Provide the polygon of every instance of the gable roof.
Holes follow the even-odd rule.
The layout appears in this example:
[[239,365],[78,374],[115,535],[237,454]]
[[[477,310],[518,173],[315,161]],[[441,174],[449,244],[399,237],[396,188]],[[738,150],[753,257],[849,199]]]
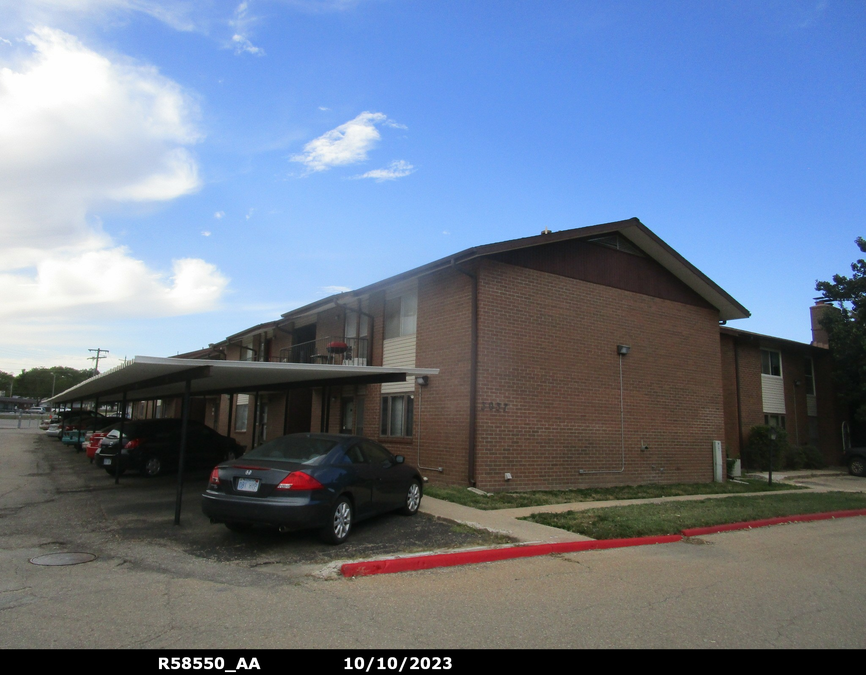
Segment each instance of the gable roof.
[[296,318],[325,309],[400,282],[426,275],[458,264],[500,253],[565,241],[595,237],[607,234],[620,233],[637,246],[648,256],[657,262],[719,311],[720,320],[747,318],[751,313],[725,291],[684,258],[636,218],[626,220],[548,233],[474,247],[352,291],[336,294],[283,314],[284,319]]

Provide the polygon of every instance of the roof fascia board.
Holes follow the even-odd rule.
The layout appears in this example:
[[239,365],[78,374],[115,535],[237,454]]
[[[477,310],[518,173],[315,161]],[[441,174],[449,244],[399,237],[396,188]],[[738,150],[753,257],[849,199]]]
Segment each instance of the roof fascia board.
[[829,349],[806,343],[800,342],[778,337],[746,331],[739,329],[724,326],[720,328],[720,332],[740,340],[756,341],[760,343],[771,343],[788,347],[793,349],[806,350],[812,351],[818,353],[827,353]]
[[346,302],[350,299],[367,295],[380,289],[406,280],[413,277],[421,277],[454,265],[494,254],[575,239],[582,239],[615,232],[622,233],[690,288],[719,310],[721,320],[748,318],[750,312],[643,224],[637,217],[631,219],[516,239],[471,248],[355,290],[335,295],[283,314],[282,318],[293,318],[328,309],[340,302]]
[[637,219],[630,220],[628,226],[619,230],[646,253],[698,294],[719,310],[721,320],[729,320],[747,318],[751,315],[749,311]]

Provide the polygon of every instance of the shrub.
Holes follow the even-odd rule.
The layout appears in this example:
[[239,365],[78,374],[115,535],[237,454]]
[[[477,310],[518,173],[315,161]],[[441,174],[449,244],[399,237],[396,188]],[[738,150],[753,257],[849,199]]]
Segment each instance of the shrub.
[[813,469],[821,469],[826,467],[826,462],[823,453],[812,445],[807,445],[802,447],[805,459],[804,468]]
[[[770,449],[773,442],[770,438],[770,427],[765,425],[759,425],[751,428],[748,440],[743,449],[742,458],[744,466],[751,470],[767,471],[770,467]],[[782,468],[789,461],[790,451],[786,431],[777,427],[777,438],[772,448],[774,470]]]
[[799,446],[789,445],[783,458],[785,463],[781,465],[783,468],[799,470],[804,468],[806,464],[806,455],[803,447]]

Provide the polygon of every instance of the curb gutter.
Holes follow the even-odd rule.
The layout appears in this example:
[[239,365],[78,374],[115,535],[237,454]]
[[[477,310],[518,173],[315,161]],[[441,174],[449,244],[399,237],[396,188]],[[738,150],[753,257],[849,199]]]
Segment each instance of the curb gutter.
[[679,542],[686,537],[749,529],[787,523],[816,521],[858,516],[866,516],[866,509],[859,509],[824,513],[788,516],[745,522],[682,530],[680,534],[635,538],[521,545],[490,549],[348,563],[343,564],[340,569],[344,577],[354,577],[464,565],[554,554],[671,543]]

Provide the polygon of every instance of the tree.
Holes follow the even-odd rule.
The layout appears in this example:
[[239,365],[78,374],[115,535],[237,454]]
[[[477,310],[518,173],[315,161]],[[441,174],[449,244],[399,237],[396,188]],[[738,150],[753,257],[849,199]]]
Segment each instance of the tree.
[[[834,368],[834,377],[838,394],[851,408],[855,421],[866,422],[866,261],[862,258],[851,264],[853,276],[834,275],[832,281],[816,281],[816,289],[822,293],[825,299],[835,304],[839,311],[826,311],[820,325],[827,331]],[[862,253],[866,254],[866,240],[858,236],[856,243]]]
[[19,375],[14,376],[14,395],[19,396],[33,398],[40,400],[50,397],[53,391],[57,394],[93,376],[94,371],[90,369],[77,370],[69,367],[55,366],[50,368],[36,368],[22,371]]

